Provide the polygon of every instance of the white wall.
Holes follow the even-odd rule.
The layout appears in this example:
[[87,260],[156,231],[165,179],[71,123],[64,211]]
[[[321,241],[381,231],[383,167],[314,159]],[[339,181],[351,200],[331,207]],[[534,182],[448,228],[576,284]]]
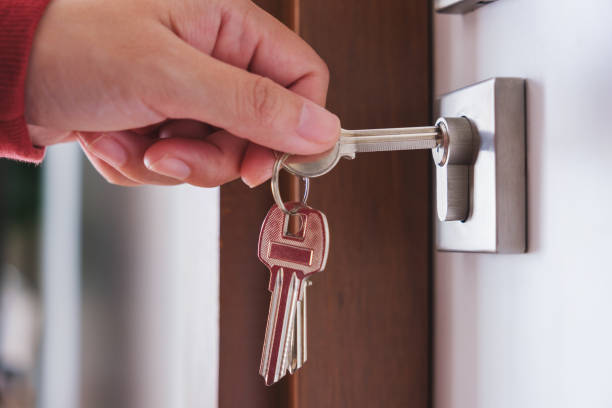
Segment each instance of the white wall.
[[218,406],[219,295],[219,189],[205,189],[188,186],[127,188],[109,185],[87,162],[76,143],[50,147],[45,161],[43,226],[42,245],[43,252],[44,334],[38,403],[40,408],[107,407],[153,408],[182,407],[212,408]]
[[42,255],[40,268],[41,272],[43,328],[42,341],[40,352],[40,366],[37,404],[38,408],[77,408],[79,404],[80,351],[81,305],[80,299],[81,231],[82,153],[76,143],[59,145],[49,148],[43,166],[43,186],[41,242]]
[[126,290],[129,327],[130,379],[132,387],[127,406],[137,408],[193,407],[212,408],[217,406],[218,388],[219,330],[219,189],[205,189],[184,185],[175,187],[144,187],[133,193],[130,211],[131,242],[125,243],[131,247],[131,275]]
[[496,255],[441,253],[435,254],[435,404],[436,408],[522,407],[612,407],[612,391],[612,219],[609,214],[612,203],[612,132],[609,122],[612,110],[612,2],[605,0],[580,1],[538,0],[500,0],[465,16],[436,16],[434,34],[435,69],[434,74],[436,95],[494,76],[513,76],[527,78],[528,253],[523,255]]

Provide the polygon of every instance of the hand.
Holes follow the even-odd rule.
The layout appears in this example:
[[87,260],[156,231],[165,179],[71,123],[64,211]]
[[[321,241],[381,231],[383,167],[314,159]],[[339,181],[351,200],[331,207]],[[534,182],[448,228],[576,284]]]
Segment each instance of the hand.
[[77,138],[91,162],[109,182],[122,185],[188,183],[200,186],[217,186],[240,176],[250,186],[260,184],[270,177],[274,160],[272,149],[297,154],[313,154],[328,150],[339,136],[339,119],[324,108],[329,76],[326,65],[303,40],[271,16],[247,0],[52,0],[38,27],[31,55],[26,84],[26,119],[30,125],[32,143],[43,146]]

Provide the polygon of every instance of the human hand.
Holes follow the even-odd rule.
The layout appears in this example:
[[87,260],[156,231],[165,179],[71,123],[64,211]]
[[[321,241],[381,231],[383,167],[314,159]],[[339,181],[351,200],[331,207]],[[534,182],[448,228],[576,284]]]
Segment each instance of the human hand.
[[217,186],[240,176],[250,186],[260,184],[270,177],[274,160],[272,149],[295,154],[315,154],[329,149],[337,139],[340,125],[337,117],[319,106],[325,103],[329,76],[326,65],[303,40],[271,16],[247,0],[52,0],[37,29],[30,60],[26,85],[26,115],[33,144],[43,146],[77,138],[93,165],[111,183],[123,185],[188,183],[200,186]]

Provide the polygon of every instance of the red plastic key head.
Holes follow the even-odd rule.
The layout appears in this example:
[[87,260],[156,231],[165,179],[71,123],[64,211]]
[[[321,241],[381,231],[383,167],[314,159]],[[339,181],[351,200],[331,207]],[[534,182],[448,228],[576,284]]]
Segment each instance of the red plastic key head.
[[301,279],[324,269],[327,261],[329,245],[329,231],[326,217],[322,212],[299,203],[286,203],[287,210],[298,209],[292,217],[299,217],[299,228],[297,233],[288,233],[290,216],[285,214],[277,205],[273,205],[269,211],[263,223],[259,237],[258,252],[259,259],[271,270],[278,268],[282,268],[295,270],[302,274]]

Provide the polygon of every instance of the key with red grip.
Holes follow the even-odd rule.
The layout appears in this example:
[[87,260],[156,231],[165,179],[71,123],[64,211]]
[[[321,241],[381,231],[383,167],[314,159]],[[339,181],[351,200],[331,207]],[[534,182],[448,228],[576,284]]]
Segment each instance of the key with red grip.
[[286,203],[288,211],[296,212],[290,217],[297,217],[299,227],[295,233],[288,233],[290,216],[286,214],[276,205],[272,206],[263,223],[259,237],[258,252],[259,259],[270,269],[269,289],[272,293],[260,368],[260,372],[268,386],[283,378],[289,368],[293,345],[297,305],[304,296],[307,279],[314,274],[323,270],[327,261],[329,246],[329,231],[326,217],[322,212],[298,203]]

